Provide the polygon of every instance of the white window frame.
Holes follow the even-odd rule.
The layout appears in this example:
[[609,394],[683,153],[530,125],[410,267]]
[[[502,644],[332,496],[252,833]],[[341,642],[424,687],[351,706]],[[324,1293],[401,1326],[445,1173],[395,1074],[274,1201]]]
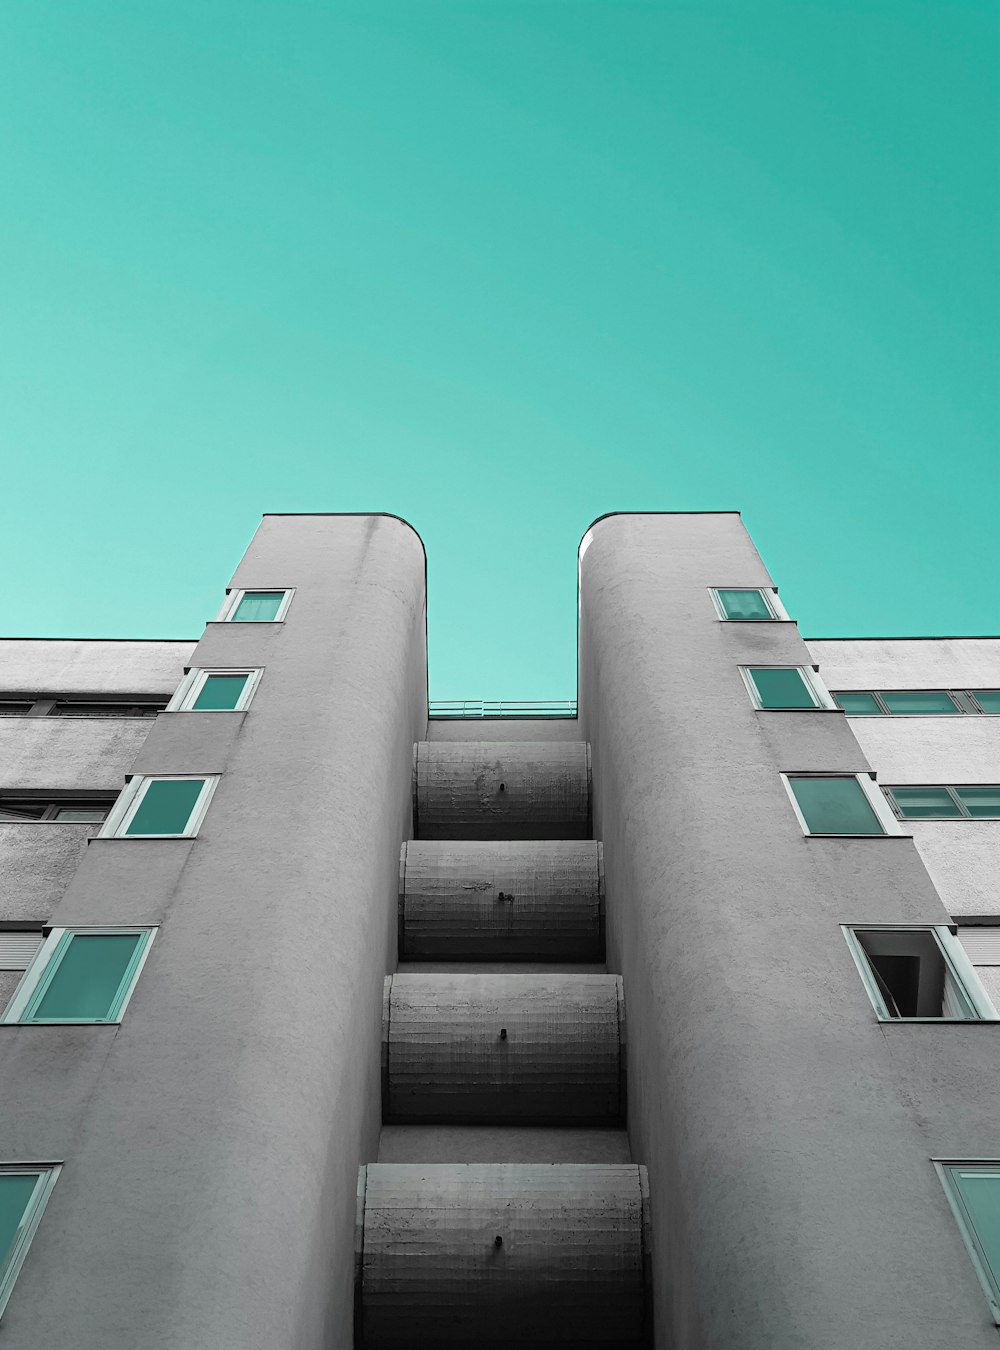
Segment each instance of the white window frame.
[[994,1278],[985,1251],[981,1245],[975,1225],[967,1209],[956,1180],[953,1175],[953,1169],[964,1170],[980,1170],[987,1173],[995,1173],[1000,1186],[1000,1159],[971,1159],[936,1158],[931,1159],[942,1185],[950,1208],[988,1302],[994,1322],[1000,1326],[1000,1273]]
[[[879,1022],[949,1023],[962,1023],[972,1021],[998,1022],[1000,1018],[968,955],[948,925],[931,925],[888,923],[841,924],[843,933]],[[975,1018],[960,1018],[892,1017],[888,1010],[863,947],[855,934],[867,931],[879,932],[892,931],[930,933],[934,936],[945,963],[962,992],[977,1014]]]
[[248,708],[263,672],[262,668],[239,667],[235,668],[195,668],[189,669],[169,702],[165,711],[170,712],[196,711],[193,706],[210,676],[247,676],[246,683],[233,709],[199,709],[198,712],[242,712]]
[[233,616],[245,594],[281,594],[283,598],[273,619],[252,621],[258,623],[276,623],[284,620],[296,588],[266,587],[248,587],[228,591],[217,616],[215,622],[251,622],[234,620]]
[[[124,926],[110,926],[52,928],[28,966],[9,1004],[0,1017],[0,1025],[115,1025],[121,1022],[148,956],[157,929],[156,925]],[[25,1016],[26,1010],[41,999],[58,970],[58,966],[75,936],[139,934],[145,937],[135,952],[111,1008],[112,1015],[105,1018],[82,1018],[38,1019]]]
[[[892,810],[884,794],[876,783],[874,773],[852,773],[833,771],[802,770],[782,772],[780,777],[804,836],[810,838],[875,839],[891,836],[909,836],[908,832],[902,829],[900,821]],[[883,828],[883,834],[832,833],[811,831],[800,809],[790,780],[804,778],[852,778],[857,781]]]
[[0,1253],[0,1318],[4,1311],[62,1166],[59,1162],[0,1161],[0,1174],[38,1174],[38,1180],[26,1207],[8,1253]]
[[[731,586],[709,587],[710,595],[719,620],[734,623],[760,623],[777,621],[784,622],[791,622],[778,595],[777,587],[733,585]],[[743,591],[759,593],[770,612],[769,618],[757,619],[733,618],[727,615],[719,594],[720,591]]]
[[[197,835],[221,776],[220,774],[194,773],[190,774],[166,774],[134,775],[127,780],[126,785],[102,826],[96,837],[100,839],[119,839],[138,840],[192,838]],[[165,780],[203,780],[203,787],[190,814],[185,831],[178,834],[147,834],[131,836],[125,832],[134,817],[150,783]]]
[[[818,673],[818,667],[760,662],[756,662],[751,665],[742,665],[738,667],[752,703],[757,710],[782,712],[841,711],[836,704]],[[798,672],[814,702],[814,707],[765,707],[751,673],[752,669],[794,670]]]

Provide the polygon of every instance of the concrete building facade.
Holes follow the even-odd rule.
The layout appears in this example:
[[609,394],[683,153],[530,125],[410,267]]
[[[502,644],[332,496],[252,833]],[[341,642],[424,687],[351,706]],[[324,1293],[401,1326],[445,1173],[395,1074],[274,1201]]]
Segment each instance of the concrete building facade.
[[592,524],[581,545],[577,716],[429,716],[424,549],[410,525],[390,515],[266,515],[199,642],[0,640],[0,1343],[4,1350],[332,1350],[557,1343],[602,1348],[813,1350],[986,1350],[1000,1323],[1000,1136],[997,1079],[1000,994],[1000,638],[803,640],[736,513],[611,515]]

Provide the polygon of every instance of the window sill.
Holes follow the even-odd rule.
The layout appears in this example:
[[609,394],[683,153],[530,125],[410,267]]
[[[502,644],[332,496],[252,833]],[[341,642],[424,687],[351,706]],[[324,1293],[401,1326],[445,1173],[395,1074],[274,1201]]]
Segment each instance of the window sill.
[[821,839],[826,840],[835,839],[883,841],[889,839],[913,839],[912,834],[904,832],[888,832],[876,834],[869,833],[851,834],[838,834],[812,833],[804,834],[803,838],[807,840],[814,839]]

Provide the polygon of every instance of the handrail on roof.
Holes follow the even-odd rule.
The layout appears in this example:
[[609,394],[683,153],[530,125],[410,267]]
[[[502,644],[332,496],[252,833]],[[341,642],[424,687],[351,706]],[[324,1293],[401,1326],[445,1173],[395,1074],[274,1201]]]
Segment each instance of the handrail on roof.
[[529,719],[534,718],[575,718],[577,714],[577,700],[488,701],[472,699],[468,700],[431,700],[428,705],[429,717],[438,719],[499,718]]

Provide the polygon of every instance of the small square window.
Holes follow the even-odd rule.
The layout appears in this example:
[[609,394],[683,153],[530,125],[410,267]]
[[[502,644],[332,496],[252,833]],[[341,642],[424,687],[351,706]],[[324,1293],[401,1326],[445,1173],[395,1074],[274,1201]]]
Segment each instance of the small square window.
[[0,1163],[0,1317],[2,1315],[60,1170],[60,1165],[53,1163]]
[[904,787],[894,786],[885,790],[889,798],[900,816],[906,819],[937,818],[962,818],[963,811],[947,787]]
[[120,1021],[144,963],[154,932],[153,928],[118,928],[110,929],[53,929],[35,955],[2,1018],[3,1023],[114,1023]]
[[807,835],[874,836],[900,833],[899,827],[881,794],[867,775],[813,775],[783,774],[782,778],[802,828]]
[[196,835],[219,779],[219,775],[135,777],[127,785],[100,832],[101,838],[167,838],[192,837]]
[[175,693],[168,706],[168,711],[244,711],[249,705],[262,674],[262,669],[196,669],[189,671]]
[[832,696],[839,707],[849,715],[884,715],[884,711],[873,694],[868,692],[836,691]]
[[291,601],[293,589],[283,590],[235,590],[229,593],[218,617],[221,622],[278,622],[283,621]]
[[997,1020],[997,1015],[964,949],[945,926],[917,927],[895,926],[891,927],[845,926],[843,930],[879,1020]]
[[760,710],[783,710],[829,708],[834,706],[828,693],[815,673],[804,667],[755,666],[740,668],[754,704]]
[[946,691],[882,691],[881,698],[889,713],[895,715],[944,715],[959,714],[960,710]]
[[718,616],[724,620],[757,621],[787,620],[787,616],[774,590],[758,588],[711,588],[711,594]]
[[1000,690],[972,690],[971,692],[979,707],[984,713],[995,714],[1000,714]]
[[994,1321],[1000,1325],[1000,1161],[973,1161],[935,1160],[935,1166],[962,1236],[988,1300]]

